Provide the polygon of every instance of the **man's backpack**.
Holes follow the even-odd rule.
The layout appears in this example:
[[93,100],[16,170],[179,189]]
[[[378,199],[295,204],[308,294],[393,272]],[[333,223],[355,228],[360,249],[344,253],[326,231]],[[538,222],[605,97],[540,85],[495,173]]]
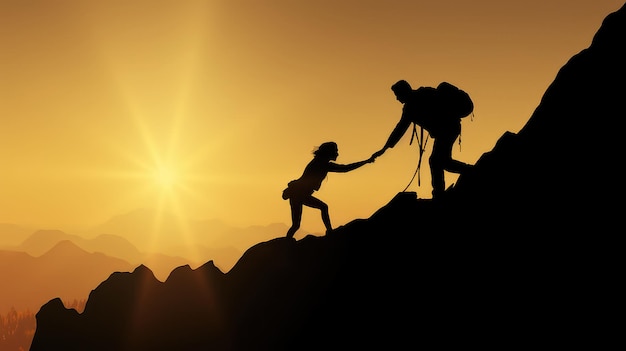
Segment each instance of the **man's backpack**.
[[474,104],[468,93],[461,89],[447,82],[441,82],[436,89],[439,106],[443,116],[454,118],[463,118],[472,114],[474,109]]
[[[436,87],[434,96],[436,99],[435,105],[430,107],[432,112],[439,118],[445,119],[440,123],[447,123],[452,120],[464,118],[471,115],[473,116],[474,104],[468,93],[452,84],[448,82],[442,82]],[[419,170],[420,172],[422,156],[426,146],[427,139],[424,135],[424,128],[420,126],[420,132],[418,136],[416,123],[413,124],[413,132],[410,143],[412,144],[414,138],[418,139],[419,147],[419,157],[417,169],[410,182],[404,190],[408,188],[416,174],[418,177],[418,185],[421,184]],[[459,146],[461,143],[461,138],[459,134]]]

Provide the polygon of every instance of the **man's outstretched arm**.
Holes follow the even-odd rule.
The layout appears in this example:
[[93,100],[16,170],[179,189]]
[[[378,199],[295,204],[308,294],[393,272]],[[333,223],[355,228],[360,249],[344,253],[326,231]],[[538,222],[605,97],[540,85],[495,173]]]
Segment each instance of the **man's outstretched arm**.
[[393,148],[402,137],[412,122],[411,123],[410,119],[403,114],[402,117],[389,136],[383,148],[373,154],[372,153],[372,158],[376,158],[380,156],[389,148]]

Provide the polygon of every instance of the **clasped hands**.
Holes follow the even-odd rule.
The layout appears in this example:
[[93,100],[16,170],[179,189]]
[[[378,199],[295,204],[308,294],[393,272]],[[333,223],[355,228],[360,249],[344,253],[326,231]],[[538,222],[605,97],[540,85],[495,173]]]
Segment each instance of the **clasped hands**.
[[376,158],[382,155],[385,151],[385,149],[382,149],[372,154],[370,158],[365,161],[365,162],[370,163],[374,162]]

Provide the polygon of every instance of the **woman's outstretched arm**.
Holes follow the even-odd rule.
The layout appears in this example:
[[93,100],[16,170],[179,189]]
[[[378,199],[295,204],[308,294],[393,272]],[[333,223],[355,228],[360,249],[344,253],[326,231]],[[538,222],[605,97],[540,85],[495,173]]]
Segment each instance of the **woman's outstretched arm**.
[[374,162],[375,157],[371,157],[368,159],[348,164],[339,164],[332,162],[329,163],[329,167],[328,171],[331,172],[348,172],[356,169],[368,163]]

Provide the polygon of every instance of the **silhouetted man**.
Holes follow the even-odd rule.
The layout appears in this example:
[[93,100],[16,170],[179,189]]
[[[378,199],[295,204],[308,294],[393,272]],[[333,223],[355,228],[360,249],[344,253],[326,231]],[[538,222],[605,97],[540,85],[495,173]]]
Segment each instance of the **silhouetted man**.
[[459,137],[461,129],[461,118],[446,118],[444,111],[445,107],[437,104],[437,89],[432,87],[421,87],[414,90],[406,80],[400,80],[391,87],[398,101],[404,104],[401,118],[389,136],[383,148],[371,156],[375,158],[381,155],[389,148],[393,148],[413,122],[427,131],[434,140],[432,152],[429,161],[431,172],[433,190],[432,191],[433,199],[441,197],[445,190],[444,170],[455,173],[462,173],[471,168],[471,165],[453,159],[451,154],[455,140]]

